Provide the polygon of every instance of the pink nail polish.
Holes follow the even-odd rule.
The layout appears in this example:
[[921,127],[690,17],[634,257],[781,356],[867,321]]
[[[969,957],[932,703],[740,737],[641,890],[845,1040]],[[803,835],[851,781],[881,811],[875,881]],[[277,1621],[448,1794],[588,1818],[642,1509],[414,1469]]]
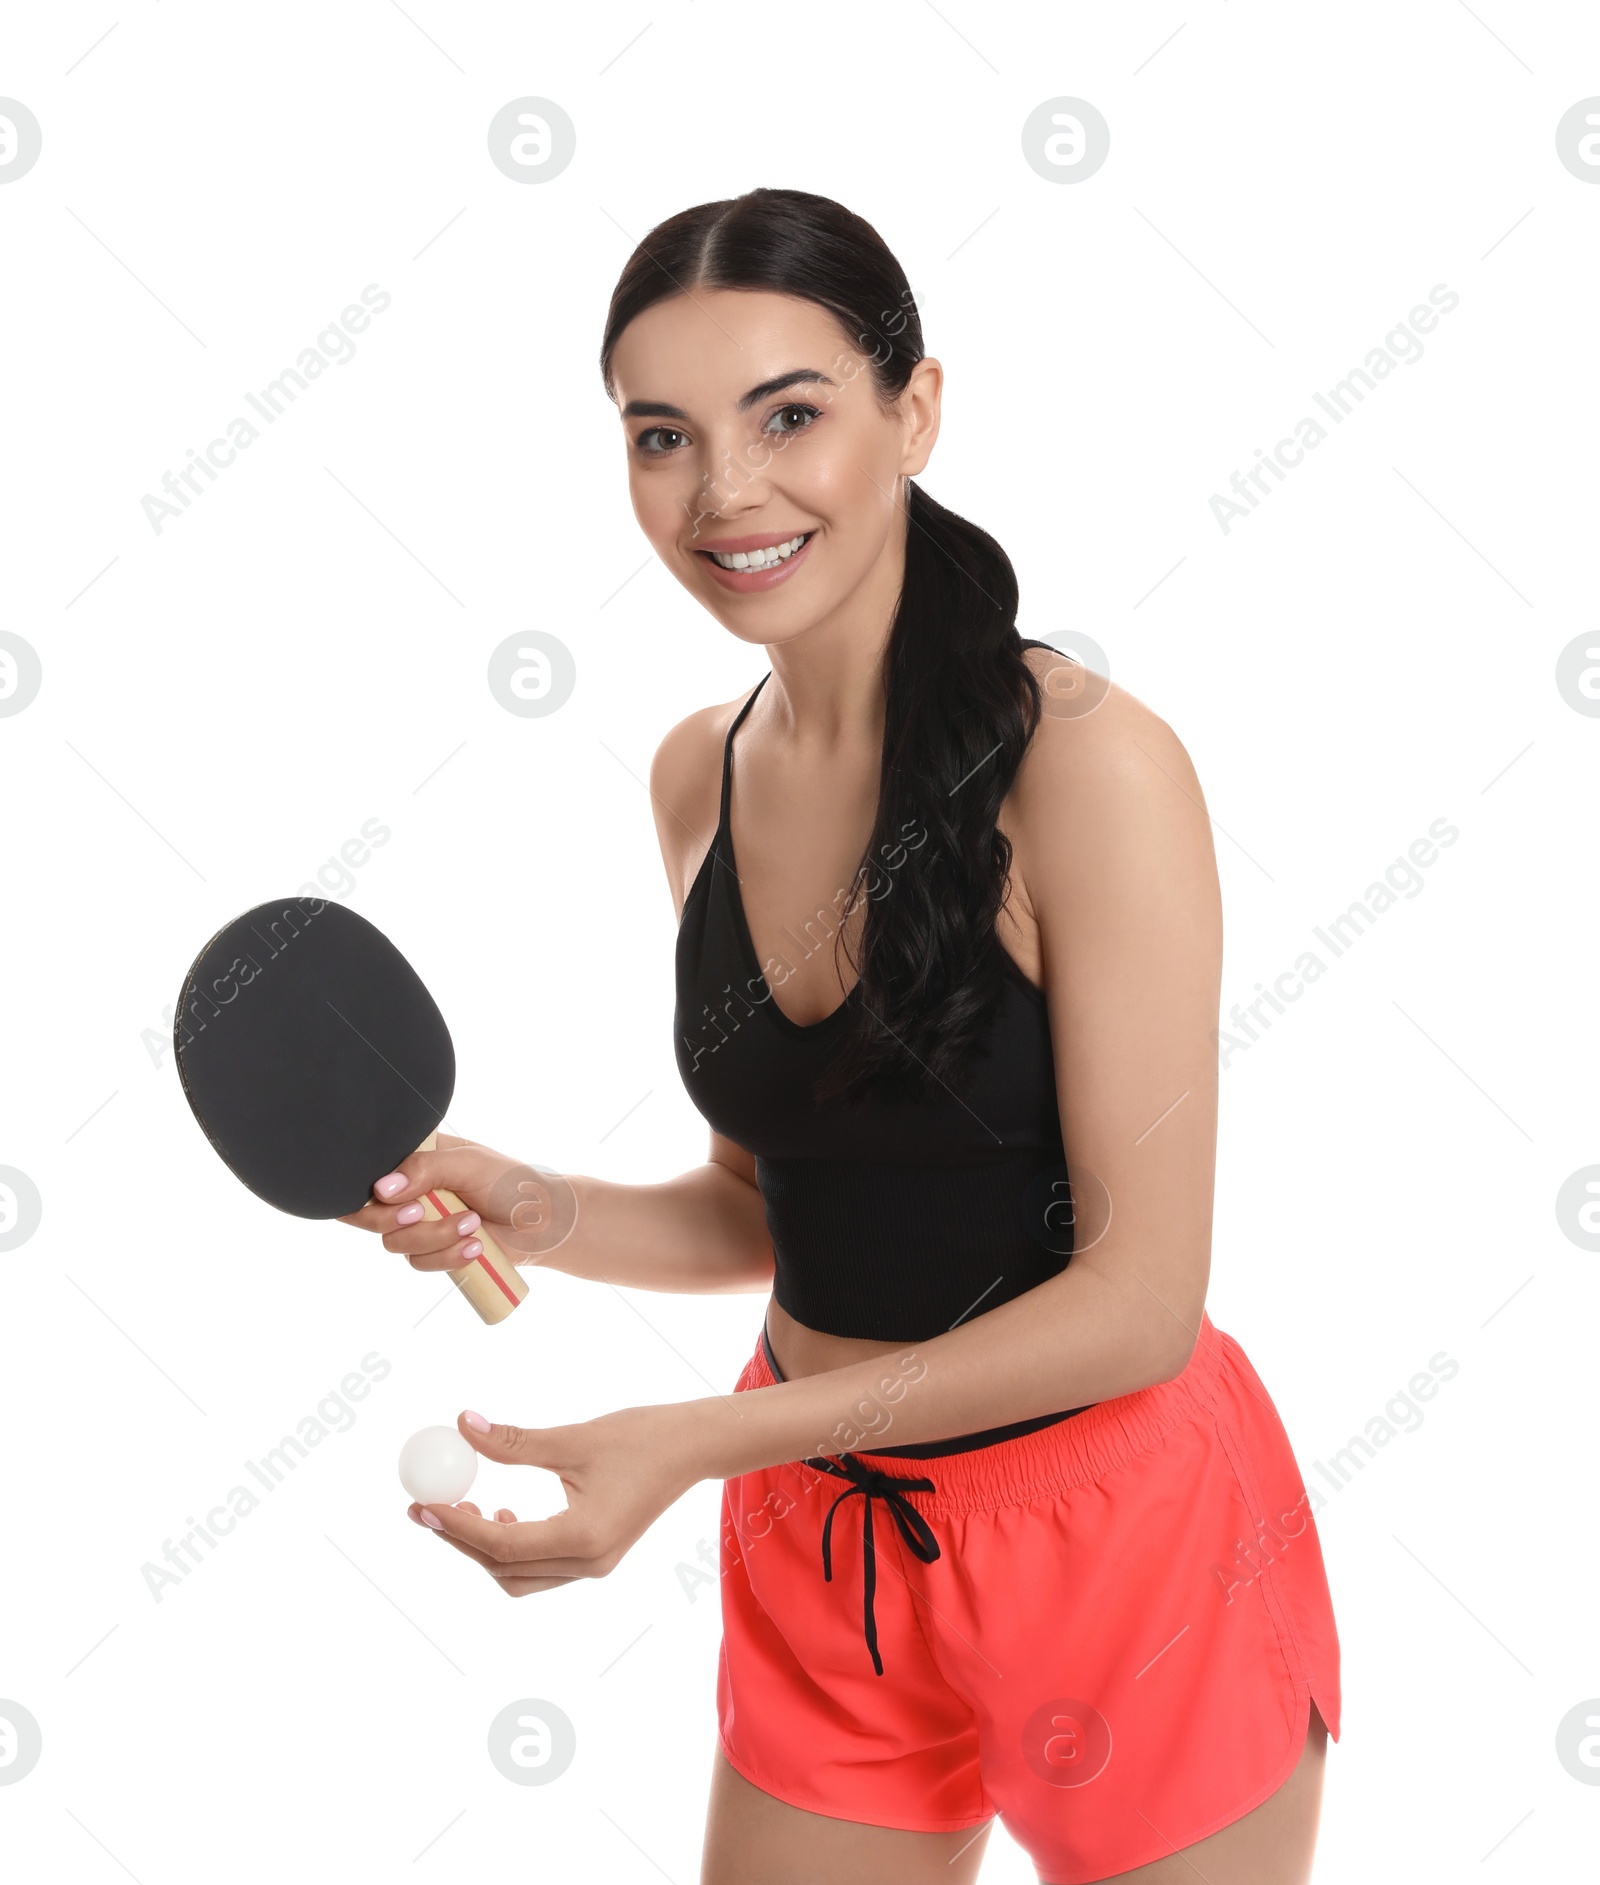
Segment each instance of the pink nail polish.
[[402,1173],[392,1173],[379,1179],[372,1188],[380,1199],[388,1200],[405,1188],[407,1180]]
[[482,1254],[483,1246],[480,1241],[473,1239],[462,1246],[461,1253],[462,1257],[467,1260],[474,1260]]
[[463,1237],[476,1230],[482,1222],[480,1215],[475,1212],[470,1212],[460,1220],[456,1227],[458,1235]]
[[442,1521],[429,1511],[424,1508],[420,1514],[421,1521],[434,1530],[443,1530]]
[[396,1215],[396,1225],[401,1226],[407,1226],[422,1221],[425,1214],[423,1204],[414,1202],[400,1209]]
[[468,1426],[479,1432],[485,1433],[489,1432],[491,1423],[481,1414],[471,1410],[466,1410],[462,1416]]

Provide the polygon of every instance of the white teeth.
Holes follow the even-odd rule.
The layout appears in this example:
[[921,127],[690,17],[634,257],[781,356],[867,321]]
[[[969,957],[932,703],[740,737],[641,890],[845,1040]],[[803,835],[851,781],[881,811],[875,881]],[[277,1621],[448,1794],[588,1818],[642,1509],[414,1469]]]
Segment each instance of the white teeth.
[[712,552],[713,560],[722,568],[732,570],[762,569],[770,567],[794,554],[806,540],[807,533],[802,533],[785,543],[760,550],[727,554]]

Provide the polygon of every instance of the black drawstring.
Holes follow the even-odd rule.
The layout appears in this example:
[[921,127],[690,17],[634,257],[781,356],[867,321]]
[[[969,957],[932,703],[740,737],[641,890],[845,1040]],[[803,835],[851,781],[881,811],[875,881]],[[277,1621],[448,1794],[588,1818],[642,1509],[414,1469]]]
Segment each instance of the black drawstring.
[[864,1634],[877,1675],[885,1673],[878,1646],[874,1609],[876,1566],[872,1505],[875,1498],[883,1498],[907,1546],[920,1561],[930,1563],[940,1558],[940,1547],[924,1516],[902,1495],[907,1490],[934,1492],[933,1482],[926,1478],[901,1478],[865,1466],[847,1452],[836,1461],[822,1457],[806,1459],[805,1465],[851,1482],[836,1497],[826,1516],[821,1537],[821,1550],[825,1581],[831,1581],[831,1528],[836,1511],[842,1502],[860,1492],[864,1499],[863,1540]]

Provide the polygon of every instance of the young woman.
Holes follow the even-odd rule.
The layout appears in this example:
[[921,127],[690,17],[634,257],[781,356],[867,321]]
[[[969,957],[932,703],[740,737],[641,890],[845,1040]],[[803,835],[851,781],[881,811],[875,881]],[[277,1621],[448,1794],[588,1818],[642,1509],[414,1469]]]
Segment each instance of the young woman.
[[[643,1289],[771,1291],[762,1333],[734,1393],[534,1432],[462,1415],[461,1431],[485,1456],[558,1471],[569,1509],[538,1523],[462,1505],[410,1509],[514,1596],[605,1573],[691,1484],[724,1479],[719,1731],[702,1885],[971,1882],[997,1812],[1046,1880],[1298,1885],[1310,1875],[1327,1732],[1338,1733],[1338,1642],[1309,1500],[1273,1403],[1240,1348],[1205,1316],[1213,1198],[1221,919],[1208,813],[1186,750],[1149,708],[1016,630],[1017,582],[1000,545],[916,485],[938,437],[942,383],[903,273],[872,227],[827,198],[766,188],[676,215],[641,242],[614,292],[600,362],[621,417],[634,513],[666,567],[732,636],[763,648],[771,669],[752,691],[674,726],[657,751],[650,790],[677,910],[677,1062],[712,1131],[708,1163],[664,1185],[549,1180],[529,1166],[459,1139],[406,1161],[353,1219],[423,1270],[470,1261],[480,1225],[522,1259]],[[462,1194],[466,1218],[423,1224],[417,1198],[437,1184]]]

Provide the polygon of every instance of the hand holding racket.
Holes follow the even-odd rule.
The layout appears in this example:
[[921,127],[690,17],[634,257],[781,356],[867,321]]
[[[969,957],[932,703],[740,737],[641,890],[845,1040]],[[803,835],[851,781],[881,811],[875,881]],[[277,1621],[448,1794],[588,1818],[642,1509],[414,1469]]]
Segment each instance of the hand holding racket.
[[[347,1217],[370,1203],[373,1184],[414,1153],[434,1149],[438,1127],[454,1094],[454,1047],[441,1013],[410,964],[378,929],[342,906],[311,897],[260,904],[229,923],[201,950],[182,984],[173,1022],[176,1059],[186,1098],[215,1149],[243,1184],[280,1210],[308,1218]],[[480,1228],[472,1236],[482,1249],[449,1274],[485,1323],[504,1320],[526,1296],[527,1286],[489,1234]],[[420,1196],[424,1219],[463,1218],[467,1208],[453,1192],[436,1186]]]
[[[418,1271],[452,1270],[476,1255],[469,1246],[485,1237],[516,1263],[539,1263],[568,1236],[576,1218],[576,1202],[569,1182],[464,1138],[438,1132],[433,1148],[422,1148],[373,1185],[374,1200],[338,1221],[383,1235],[384,1249],[405,1256]],[[455,1197],[468,1218],[444,1217],[426,1208],[429,1198]]]

